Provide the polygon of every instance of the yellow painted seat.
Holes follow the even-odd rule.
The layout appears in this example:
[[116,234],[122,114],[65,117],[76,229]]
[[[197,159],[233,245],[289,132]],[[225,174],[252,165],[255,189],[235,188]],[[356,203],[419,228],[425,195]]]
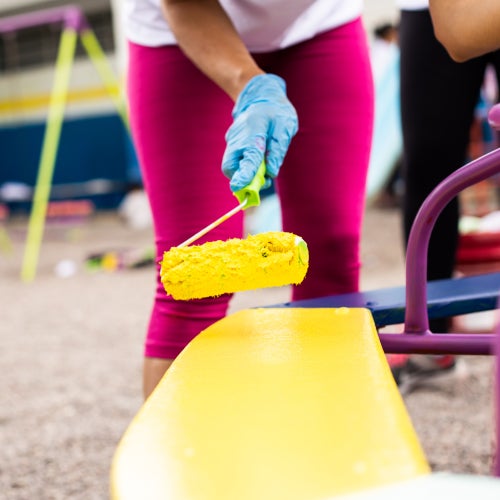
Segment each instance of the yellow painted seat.
[[212,325],[191,342],[176,360],[129,426],[115,452],[111,474],[112,498],[122,500],[301,500],[324,499],[426,475],[430,471],[416,434],[385,359],[370,312],[364,309],[319,309],[271,308],[240,311]]

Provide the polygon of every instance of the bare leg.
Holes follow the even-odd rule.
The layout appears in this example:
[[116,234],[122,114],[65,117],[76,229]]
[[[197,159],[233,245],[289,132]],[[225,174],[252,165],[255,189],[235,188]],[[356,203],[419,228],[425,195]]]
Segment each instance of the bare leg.
[[144,399],[147,399],[161,379],[174,360],[168,359],[156,358],[144,357],[143,374],[143,389]]

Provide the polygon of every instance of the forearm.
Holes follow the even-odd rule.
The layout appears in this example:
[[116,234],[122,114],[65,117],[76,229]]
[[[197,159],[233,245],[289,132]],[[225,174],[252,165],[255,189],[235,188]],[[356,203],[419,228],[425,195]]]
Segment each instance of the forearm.
[[458,61],[463,61],[500,48],[500,0],[430,0],[430,10],[437,38],[445,47],[453,58]]
[[205,74],[224,90],[234,101],[248,81],[254,76],[263,72],[257,65],[249,53],[228,17],[217,0],[163,0],[163,11],[180,47],[190,60]]

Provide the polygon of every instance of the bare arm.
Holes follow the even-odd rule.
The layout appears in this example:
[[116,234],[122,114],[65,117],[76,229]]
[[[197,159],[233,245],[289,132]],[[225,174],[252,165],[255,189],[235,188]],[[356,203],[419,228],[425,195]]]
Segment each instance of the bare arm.
[[162,0],[164,14],[175,36],[180,47],[191,61],[204,73],[225,91],[234,101],[248,81],[254,76],[264,73],[257,65],[249,53],[228,17],[217,0]]
[[469,59],[500,48],[500,0],[430,0],[430,10],[437,38],[445,47],[453,59],[457,61],[464,61]]

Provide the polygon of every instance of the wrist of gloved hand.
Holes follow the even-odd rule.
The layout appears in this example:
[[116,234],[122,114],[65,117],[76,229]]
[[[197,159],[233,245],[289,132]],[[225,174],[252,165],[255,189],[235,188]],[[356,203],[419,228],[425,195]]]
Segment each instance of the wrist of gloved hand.
[[226,133],[227,148],[224,154],[222,168],[224,174],[231,180],[230,187],[233,192],[241,190],[252,181],[263,159],[266,163],[266,176],[270,178],[276,177],[282,164],[291,140],[298,130],[298,120],[296,110],[287,98],[286,91],[286,85],[283,79],[275,75],[269,74],[263,74],[252,77],[238,97],[233,110],[233,123]]

